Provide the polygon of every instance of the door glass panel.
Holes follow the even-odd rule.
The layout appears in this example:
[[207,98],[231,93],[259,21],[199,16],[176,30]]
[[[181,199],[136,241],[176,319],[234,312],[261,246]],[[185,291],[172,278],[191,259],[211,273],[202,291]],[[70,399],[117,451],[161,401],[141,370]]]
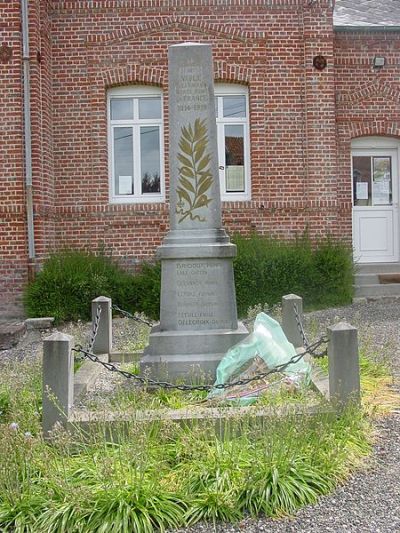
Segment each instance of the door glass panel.
[[226,190],[228,192],[244,192],[245,188],[244,146],[244,125],[225,125],[225,168]]
[[114,165],[115,187],[115,194],[120,195],[127,195],[133,194],[133,153],[132,132],[132,128],[128,127],[114,127]]
[[373,205],[392,205],[392,182],[391,161],[391,157],[373,157]]
[[142,193],[160,193],[160,143],[159,126],[140,127],[140,143],[141,167]]
[[353,156],[353,188],[354,206],[361,206],[372,205],[371,171],[371,157],[367,156]]

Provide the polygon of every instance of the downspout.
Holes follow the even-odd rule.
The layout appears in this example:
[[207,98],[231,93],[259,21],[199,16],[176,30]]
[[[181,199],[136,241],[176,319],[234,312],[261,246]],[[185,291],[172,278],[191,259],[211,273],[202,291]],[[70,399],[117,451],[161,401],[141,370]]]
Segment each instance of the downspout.
[[28,4],[28,0],[21,0],[22,33],[23,53],[23,85],[24,101],[23,105],[24,109],[24,144],[25,166],[25,183],[26,205],[27,232],[28,236],[28,278],[32,279],[34,275],[35,253],[33,210],[32,162],[31,135],[31,117],[30,94],[30,63],[29,40]]

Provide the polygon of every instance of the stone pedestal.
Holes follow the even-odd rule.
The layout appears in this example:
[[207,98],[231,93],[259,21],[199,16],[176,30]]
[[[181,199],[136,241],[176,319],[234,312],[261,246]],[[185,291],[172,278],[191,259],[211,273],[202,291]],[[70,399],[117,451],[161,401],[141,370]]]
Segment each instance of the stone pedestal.
[[141,364],[141,371],[157,378],[175,380],[182,377],[185,381],[214,381],[217,364],[228,349],[247,335],[246,327],[238,323],[232,261],[236,253],[236,246],[232,244],[222,226],[218,168],[218,161],[211,47],[205,44],[186,43],[169,47],[170,165],[171,188],[170,197],[170,213],[171,229],[158,251],[162,264],[160,325],[152,329],[149,345],[146,349]]

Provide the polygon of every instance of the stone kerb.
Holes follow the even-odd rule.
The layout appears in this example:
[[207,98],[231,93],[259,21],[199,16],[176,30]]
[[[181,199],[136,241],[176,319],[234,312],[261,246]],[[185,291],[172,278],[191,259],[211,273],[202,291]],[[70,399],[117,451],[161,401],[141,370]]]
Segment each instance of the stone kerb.
[[296,349],[303,347],[303,339],[299,327],[297,317],[302,317],[303,311],[303,301],[301,297],[294,294],[290,294],[282,297],[282,328],[288,340]]
[[[316,414],[331,407],[318,405],[283,407],[277,411],[256,406],[248,408],[191,408],[187,410],[146,410],[122,413],[118,412],[111,412],[99,414],[74,408],[74,398],[85,392],[102,367],[87,360],[74,376],[73,337],[57,332],[43,340],[43,435],[48,438],[57,423],[73,429],[74,425],[84,428],[102,423],[123,424],[134,421],[146,422],[167,419],[184,423],[195,423],[215,420],[220,429],[234,417],[249,417],[256,421],[267,419],[273,415],[282,416],[293,414]],[[360,401],[360,384],[358,350],[357,329],[348,324],[340,323],[328,328],[328,346],[329,374],[325,375],[320,371],[313,370],[311,378],[316,389],[330,400],[333,407],[341,409],[350,402]],[[302,298],[295,295],[283,296],[283,331],[297,342],[298,321],[302,319]],[[111,352],[112,341],[110,323],[104,320],[103,324],[109,333],[110,351],[100,357],[103,361],[107,360]],[[93,303],[103,302],[111,310],[111,300],[101,297],[93,300]],[[301,346],[297,346],[297,352],[305,348]],[[102,338],[101,324],[98,333]],[[296,302],[297,310],[293,309]]]
[[330,400],[340,408],[344,407],[351,402],[360,402],[360,374],[359,365],[358,336],[356,328],[344,322],[342,322],[328,328],[328,337],[329,387]]
[[99,316],[98,328],[93,342],[92,351],[95,354],[110,354],[112,349],[112,319],[111,298],[100,296],[92,301],[92,325],[95,327],[96,317]]

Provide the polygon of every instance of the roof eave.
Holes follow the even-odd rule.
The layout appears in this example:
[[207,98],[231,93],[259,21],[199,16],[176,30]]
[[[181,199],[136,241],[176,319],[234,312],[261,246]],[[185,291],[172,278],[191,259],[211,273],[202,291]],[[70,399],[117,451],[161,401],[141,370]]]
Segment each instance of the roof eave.
[[400,26],[395,25],[387,26],[382,25],[380,26],[372,26],[364,25],[366,26],[354,25],[355,26],[349,25],[334,25],[334,31],[341,32],[359,32],[363,33],[376,32],[400,32]]

